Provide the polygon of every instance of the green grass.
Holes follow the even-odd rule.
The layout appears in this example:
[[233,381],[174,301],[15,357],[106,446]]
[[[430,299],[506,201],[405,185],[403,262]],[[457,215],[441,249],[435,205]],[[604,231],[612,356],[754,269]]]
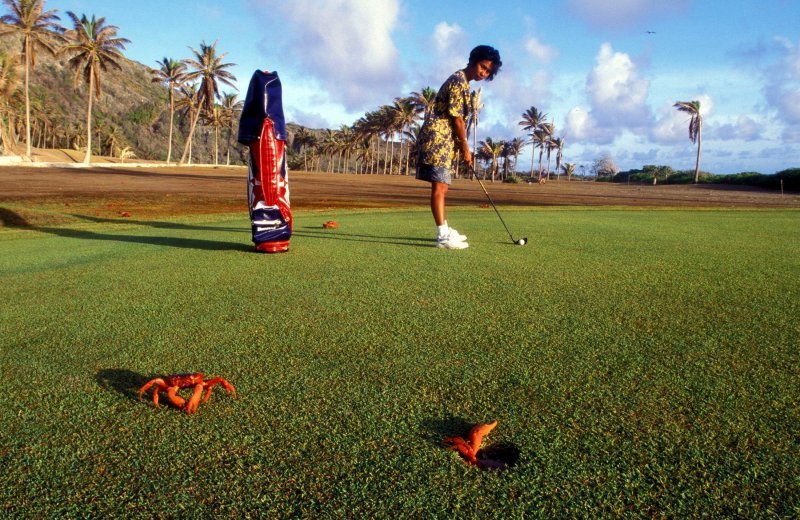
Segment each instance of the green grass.
[[[431,216],[425,211],[299,212],[289,254],[261,255],[251,252],[248,223],[241,215],[182,218],[157,222],[76,220],[50,227],[0,230],[0,468],[0,512],[19,517],[109,516],[230,517],[598,517],[796,517],[800,512],[800,328],[800,213],[796,211],[647,211],[606,209],[504,210],[504,219],[529,245],[512,245],[492,210],[456,209],[449,220],[471,239],[468,251],[443,251],[433,248]],[[137,387],[154,375],[191,371],[226,377],[239,391],[235,400],[219,391],[192,417],[136,398]],[[486,441],[514,444],[522,454],[514,469],[486,473],[468,466],[440,443],[443,436],[465,433],[470,424],[496,419],[500,422]],[[339,220],[340,230],[321,230],[322,221]]]

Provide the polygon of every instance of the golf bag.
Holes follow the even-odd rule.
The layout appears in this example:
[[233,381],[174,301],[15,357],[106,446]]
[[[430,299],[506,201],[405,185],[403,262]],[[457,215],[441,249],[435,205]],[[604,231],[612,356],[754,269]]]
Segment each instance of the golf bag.
[[253,75],[248,89],[240,121],[238,141],[249,147],[250,155],[248,174],[248,200],[253,242],[258,251],[273,253],[288,251],[292,230],[292,217],[290,208],[288,179],[285,150],[286,130],[281,98],[282,92],[280,80],[276,72],[257,71]]

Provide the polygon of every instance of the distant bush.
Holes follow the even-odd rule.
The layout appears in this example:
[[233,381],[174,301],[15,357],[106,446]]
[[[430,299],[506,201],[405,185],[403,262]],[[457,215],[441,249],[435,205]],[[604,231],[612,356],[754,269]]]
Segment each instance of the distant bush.
[[521,182],[521,178],[514,176],[508,176],[502,181],[505,183],[517,184]]
[[713,176],[710,182],[715,184],[736,185],[751,186],[769,189],[777,190],[781,189],[781,180],[783,180],[783,189],[787,191],[800,191],[800,168],[794,168],[781,171],[774,174],[768,175],[757,172],[742,172],[735,174]]
[[151,102],[145,102],[131,109],[125,114],[124,118],[128,121],[138,125],[143,125],[152,126],[157,120],[163,111],[163,107]]
[[782,178],[783,181],[783,189],[789,191],[800,191],[800,168],[791,168],[776,173],[775,175],[779,180],[778,184]]

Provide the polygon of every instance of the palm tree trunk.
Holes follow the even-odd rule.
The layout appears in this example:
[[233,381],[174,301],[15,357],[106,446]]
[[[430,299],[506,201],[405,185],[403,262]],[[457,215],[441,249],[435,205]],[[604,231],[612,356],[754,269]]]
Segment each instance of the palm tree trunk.
[[542,165],[543,151],[544,151],[543,147],[540,147],[539,160],[538,176],[541,180],[543,169],[542,170]]
[[[406,152],[406,156],[405,175],[407,176],[409,175],[410,153],[410,143],[407,143]],[[407,132],[411,134],[411,124],[409,124],[408,127]]]
[[25,105],[26,113],[26,156],[30,158],[32,152],[31,143],[30,105],[29,89],[30,75],[30,63],[31,59],[30,56],[31,44],[30,39],[26,37],[25,40]]
[[169,129],[168,148],[167,163],[170,163],[171,159],[172,146],[173,136],[174,114],[174,94],[172,90],[172,86],[170,84],[170,122]]
[[89,83],[88,88],[89,92],[87,114],[87,148],[83,163],[87,165],[90,164],[92,147],[92,129],[91,125],[92,119],[92,108],[94,84],[94,76],[93,71],[90,70],[89,75]]
[[389,170],[389,174],[393,174],[393,168],[394,148],[394,137],[393,135],[391,136],[390,155]]
[[699,164],[701,155],[702,133],[702,122],[700,122],[698,130],[698,145],[696,163],[696,169],[694,181],[695,185],[699,183]]
[[385,144],[384,147],[384,161],[383,174],[385,175],[387,174],[388,158],[388,153],[389,149],[388,142],[388,136]]
[[185,163],[187,156],[189,157],[189,164],[191,164],[191,147],[193,136],[195,130],[196,124],[199,118],[200,110],[198,109],[194,115],[193,113],[190,125],[190,130],[184,149],[182,156],[179,163],[181,165]]
[[216,167],[218,165],[219,153],[219,132],[218,127],[215,126],[214,130],[215,134],[214,151],[214,163]]
[[530,177],[533,178],[534,167],[535,163],[535,156],[536,146],[534,142],[532,140],[531,144],[532,148],[532,155],[531,164]]

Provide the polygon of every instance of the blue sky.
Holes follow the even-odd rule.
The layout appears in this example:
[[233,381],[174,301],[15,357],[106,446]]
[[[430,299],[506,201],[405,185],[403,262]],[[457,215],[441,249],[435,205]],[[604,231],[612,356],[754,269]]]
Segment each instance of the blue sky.
[[106,17],[107,23],[119,26],[119,35],[131,40],[125,55],[150,67],[163,57],[178,59],[191,57],[189,48],[217,41],[217,50],[228,54],[242,97],[254,69],[278,70],[284,84],[284,110],[289,121],[316,128],[351,124],[366,112],[426,86],[438,87],[450,73],[464,66],[471,47],[487,43],[499,48],[505,65],[495,81],[481,84],[485,105],[477,138],[507,139],[524,136],[517,124],[526,108],[534,106],[547,113],[566,142],[565,161],[587,165],[607,152],[623,170],[649,164],[666,164],[678,169],[694,169],[694,147],[688,138],[688,118],[671,107],[677,101],[700,100],[705,120],[702,169],[719,173],[757,170],[768,174],[800,163],[800,0],[500,0],[493,2],[466,0],[46,0],[46,9],[57,9],[66,25],[65,11]]

